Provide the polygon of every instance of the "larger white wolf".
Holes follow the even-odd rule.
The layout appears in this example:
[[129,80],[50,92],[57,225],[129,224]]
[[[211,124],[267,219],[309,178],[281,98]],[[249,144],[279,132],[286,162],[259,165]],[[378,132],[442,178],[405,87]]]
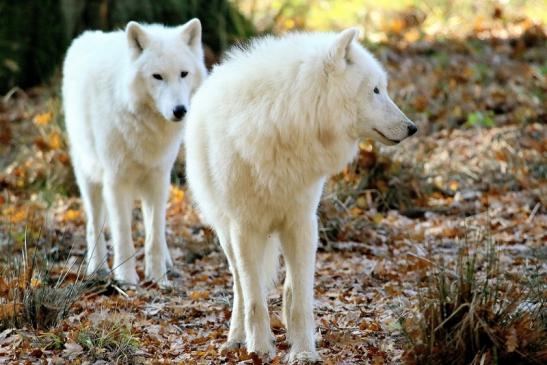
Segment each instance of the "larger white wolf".
[[229,262],[234,281],[234,301],[229,333],[225,347],[231,348],[245,341],[248,351],[267,357],[274,353],[265,293],[278,259],[276,247],[280,242],[287,269],[283,298],[283,317],[291,345],[290,360],[317,360],[318,356],[314,342],[313,285],[315,255],[318,238],[316,211],[325,179],[340,170],[354,158],[360,138],[371,137],[390,146],[417,132],[416,126],[400,111],[387,94],[387,79],[383,68],[355,39],[358,33],[354,28],[338,33],[293,34],[282,38],[269,37],[253,42],[248,49],[234,49],[224,63],[215,69],[196,94],[186,123],[185,142],[189,185],[205,219],[215,229]]
[[131,231],[131,214],[134,198],[141,198],[146,233],[145,244],[145,261],[146,277],[158,281],[166,282],[166,266],[172,264],[165,239],[165,214],[170,182],[170,173],[182,141],[183,125],[181,121],[189,108],[190,97],[206,77],[201,40],[201,24],[196,18],[181,26],[170,28],[159,25],[142,25],[131,21],[124,31],[105,33],[98,31],[86,32],[74,41],[69,49],[64,63],[62,88],[67,129],[70,145],[70,153],[87,218],[88,272],[92,273],[106,265],[107,250],[102,231],[105,220],[105,208],[108,215],[114,250],[113,271],[118,280],[134,284],[138,282]]

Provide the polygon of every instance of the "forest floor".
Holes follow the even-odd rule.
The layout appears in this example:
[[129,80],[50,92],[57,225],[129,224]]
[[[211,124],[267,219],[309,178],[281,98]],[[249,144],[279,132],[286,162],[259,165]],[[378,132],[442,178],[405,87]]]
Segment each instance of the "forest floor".
[[[357,161],[328,182],[320,209],[321,241],[317,258],[315,288],[315,312],[320,354],[326,364],[396,364],[408,360],[408,347],[413,338],[412,324],[406,320],[419,315],[419,294],[441,270],[454,271],[463,252],[485,259],[488,245],[494,243],[498,273],[518,287],[535,274],[544,290],[547,283],[547,164],[546,160],[547,138],[545,99],[547,70],[544,29],[523,21],[514,37],[501,38],[486,29],[476,37],[457,40],[410,40],[403,35],[386,44],[373,46],[373,51],[390,72],[390,93],[404,112],[417,122],[421,133],[397,146],[385,148],[364,140]],[[38,316],[14,329],[10,323],[28,307],[13,302],[26,291],[35,292],[52,284],[41,274],[45,269],[38,264],[28,278],[29,263],[36,252],[50,264],[48,276],[60,279],[59,290],[82,280],[77,271],[85,253],[85,219],[70,167],[57,85],[27,90],[14,90],[0,102],[0,274],[0,363],[176,363],[229,363],[254,361],[242,350],[221,354],[217,351],[227,336],[232,296],[231,275],[213,233],[201,225],[184,186],[182,157],[175,168],[168,212],[167,240],[175,263],[171,289],[161,289],[152,283],[143,282],[136,289],[124,289],[107,279],[94,281],[92,291],[83,292],[58,321],[46,326]],[[280,317],[280,284],[270,297],[271,322],[279,354],[272,363],[282,363],[288,347]],[[141,278],[144,235],[139,209],[134,209],[134,235]],[[500,343],[514,350],[522,345],[512,335]],[[46,300],[45,309],[36,309],[36,314],[51,311]],[[512,286],[501,290],[509,296]]]

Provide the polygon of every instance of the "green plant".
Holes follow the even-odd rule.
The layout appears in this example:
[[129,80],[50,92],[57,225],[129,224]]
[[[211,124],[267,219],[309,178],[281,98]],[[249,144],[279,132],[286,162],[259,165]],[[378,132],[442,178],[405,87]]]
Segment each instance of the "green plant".
[[523,280],[513,280],[503,274],[499,267],[499,257],[492,239],[487,239],[485,245],[479,250],[473,252],[468,244],[464,245],[459,254],[455,271],[451,271],[442,264],[429,273],[425,287],[419,291],[418,313],[401,317],[400,321],[408,342],[405,358],[408,364],[423,364],[434,365],[446,364],[449,358],[452,365],[477,364],[539,364],[547,361],[547,323],[545,315],[545,282],[537,270],[523,276]]
[[[21,328],[27,326],[37,329],[48,329],[56,326],[61,320],[67,316],[71,307],[78,299],[91,290],[101,285],[103,279],[93,276],[84,279],[82,272],[83,265],[65,263],[64,267],[57,270],[57,275],[53,276],[53,268],[47,256],[36,248],[32,249],[29,248],[32,235],[25,230],[24,237],[24,247],[20,255],[11,254],[11,246],[7,244],[8,259],[0,264],[0,331],[9,328]],[[40,233],[35,236],[34,245],[36,247],[41,238]],[[76,277],[68,281],[69,274],[74,275],[74,268]]]
[[495,123],[493,118],[493,114],[490,112],[474,112],[469,115],[466,124],[468,126],[494,127]]
[[56,333],[52,332],[46,332],[38,337],[38,342],[41,348],[45,350],[62,350],[66,341],[64,337]]
[[131,363],[138,348],[139,343],[137,338],[133,335],[130,324],[120,320],[112,322],[104,320],[95,325],[86,328],[79,331],[77,335],[77,341],[88,353],[94,359],[103,359],[113,360],[117,363]]

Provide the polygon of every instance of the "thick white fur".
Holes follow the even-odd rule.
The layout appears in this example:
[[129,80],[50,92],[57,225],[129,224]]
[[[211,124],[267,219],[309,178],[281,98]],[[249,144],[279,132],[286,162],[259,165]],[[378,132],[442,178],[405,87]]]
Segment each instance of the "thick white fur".
[[224,63],[217,67],[195,95],[186,125],[185,138],[187,176],[192,193],[205,219],[215,230],[228,259],[234,282],[234,299],[231,323],[226,347],[233,347],[245,341],[248,351],[270,356],[274,353],[273,338],[270,330],[266,296],[270,270],[278,259],[275,246],[279,241],[287,270],[283,296],[283,316],[291,346],[290,361],[319,359],[314,342],[313,287],[315,255],[318,238],[316,212],[325,179],[340,170],[354,158],[360,138],[372,137],[390,145],[407,137],[412,124],[388,97],[386,74],[378,62],[355,41],[357,30],[349,29],[341,33],[292,34],[281,38],[269,37],[257,40],[246,49],[234,49]]
[[[71,157],[87,218],[88,274],[106,267],[107,250],[102,231],[108,214],[114,250],[113,271],[117,279],[132,284],[137,283],[138,277],[135,268],[134,248],[131,235],[131,213],[134,199],[141,198],[146,233],[145,246],[146,277],[166,283],[166,265],[172,264],[165,239],[165,213],[170,182],[170,172],[182,141],[183,123],[175,121],[174,106],[182,105],[188,109],[190,97],[206,77],[201,42],[201,24],[196,18],[181,26],[170,28],[159,25],[140,25],[134,22],[129,23],[125,31],[109,32],[89,31],[74,40],[68,51],[64,64],[62,89]],[[163,80],[154,79],[153,74],[160,74]],[[188,75],[182,79],[181,71],[187,71]]]

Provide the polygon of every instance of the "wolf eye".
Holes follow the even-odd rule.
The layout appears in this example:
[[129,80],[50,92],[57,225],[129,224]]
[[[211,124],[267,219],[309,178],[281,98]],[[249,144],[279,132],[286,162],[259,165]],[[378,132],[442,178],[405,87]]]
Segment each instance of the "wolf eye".
[[154,79],[159,80],[163,80],[163,77],[159,74],[155,73],[157,74],[154,74],[152,75]]
[[373,90],[375,94],[379,94],[380,92],[378,88],[379,87],[375,87]]
[[180,75],[182,77],[180,78],[185,78],[188,74],[188,72],[186,71],[182,71]]

